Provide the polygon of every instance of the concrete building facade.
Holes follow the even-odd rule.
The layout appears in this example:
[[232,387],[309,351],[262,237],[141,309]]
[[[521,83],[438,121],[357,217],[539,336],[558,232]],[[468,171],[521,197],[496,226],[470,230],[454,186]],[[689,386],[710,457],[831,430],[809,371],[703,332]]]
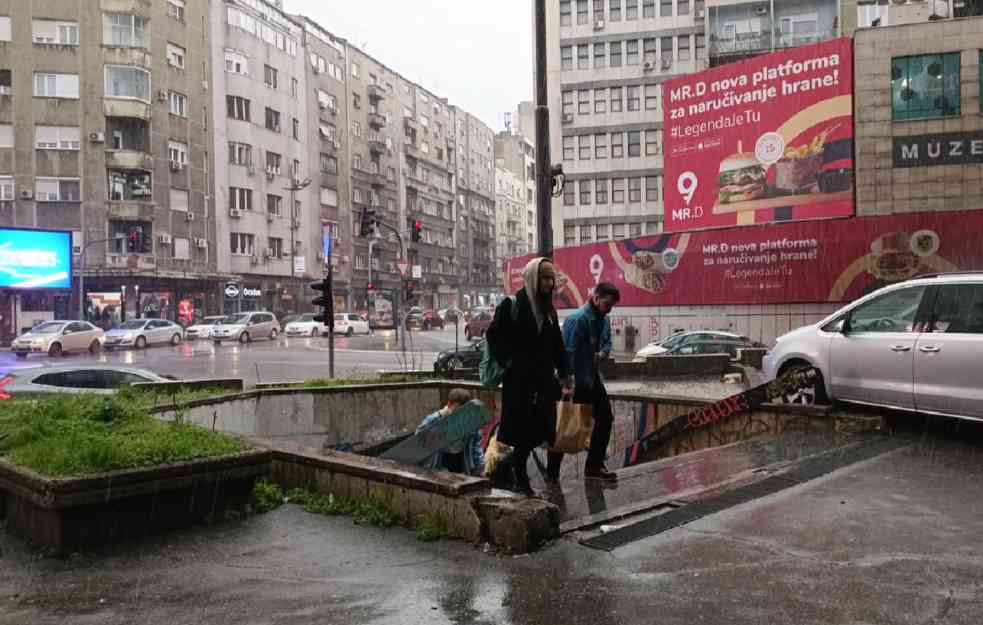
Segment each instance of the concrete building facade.
[[515,178],[523,208],[523,213],[517,225],[518,235],[521,241],[517,248],[523,250],[520,255],[537,250],[538,225],[536,203],[535,148],[532,142],[526,137],[520,134],[502,132],[495,135],[495,149],[496,167],[505,169]]
[[[520,256],[528,253],[525,229],[526,203],[524,189],[521,179],[508,169],[497,166],[495,174],[496,196],[496,253],[498,258],[510,258]],[[501,264],[498,268],[498,281],[504,285],[504,277]]]
[[502,290],[498,267],[500,263],[496,253],[494,135],[489,127],[474,116],[455,106],[454,111],[455,137],[457,144],[457,201],[458,209],[457,232],[457,246],[459,257],[466,260],[462,267],[468,280],[462,288],[465,295],[460,305],[467,307],[490,304]]

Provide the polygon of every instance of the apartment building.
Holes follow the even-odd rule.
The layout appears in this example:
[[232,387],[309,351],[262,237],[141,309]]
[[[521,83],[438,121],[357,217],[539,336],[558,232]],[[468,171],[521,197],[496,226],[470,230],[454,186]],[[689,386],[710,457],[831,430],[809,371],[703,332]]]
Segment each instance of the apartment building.
[[[521,250],[518,255],[522,255],[537,250],[538,226],[536,200],[535,148],[531,140],[521,134],[510,133],[506,131],[495,135],[495,151],[496,167],[505,169],[515,178],[523,208],[517,227],[520,242],[517,248]],[[515,255],[500,256],[500,258],[508,258]]]
[[[497,258],[505,259],[520,256],[527,253],[525,234],[525,207],[524,186],[519,178],[510,171],[501,167],[496,167],[495,177],[496,193],[496,252]],[[496,269],[499,283],[504,284],[503,266],[501,263]]]
[[465,306],[486,305],[502,292],[498,270],[499,260],[496,254],[494,134],[489,127],[471,114],[455,107],[454,112],[455,139],[457,143],[457,193],[458,211],[457,246],[458,256],[464,260],[460,265],[466,279],[462,289],[464,296],[461,305]]
[[[210,193],[212,177],[209,31],[204,7],[184,0],[92,2],[27,2],[0,0],[0,183],[0,226],[73,231],[76,277],[84,270],[88,314],[110,309],[106,314],[127,317],[145,315],[170,317],[217,310],[217,285],[223,278],[216,270],[215,232]],[[78,316],[78,286],[72,292],[32,290],[0,293],[1,338],[42,320]]]
[[704,0],[563,0],[547,3],[547,76],[550,101],[551,160],[563,163],[566,182],[561,198],[553,202],[553,241],[556,247],[631,237],[660,232],[663,224],[662,84],[674,76],[707,68]]

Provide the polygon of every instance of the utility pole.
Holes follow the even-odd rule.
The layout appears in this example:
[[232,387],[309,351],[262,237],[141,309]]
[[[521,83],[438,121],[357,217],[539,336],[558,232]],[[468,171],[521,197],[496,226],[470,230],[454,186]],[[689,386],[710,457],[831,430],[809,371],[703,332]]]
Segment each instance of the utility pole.
[[296,232],[299,226],[298,223],[299,219],[296,209],[295,193],[304,189],[312,183],[310,178],[300,181],[295,174],[291,179],[291,185],[283,189],[290,191],[290,217],[291,247],[290,251],[291,273],[292,284],[296,279],[296,265],[295,261],[296,251]]
[[539,256],[551,257],[553,250],[551,209],[553,181],[549,141],[549,115],[547,85],[546,0],[535,0],[536,89],[536,159],[539,250]]

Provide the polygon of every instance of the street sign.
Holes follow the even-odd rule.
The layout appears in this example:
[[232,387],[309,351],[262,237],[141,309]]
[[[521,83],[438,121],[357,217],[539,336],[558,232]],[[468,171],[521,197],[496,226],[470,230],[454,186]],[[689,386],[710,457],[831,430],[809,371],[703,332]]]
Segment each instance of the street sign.
[[306,269],[306,258],[303,256],[293,256],[294,272],[296,274],[301,274],[305,273]]
[[237,299],[240,294],[240,287],[238,283],[230,282],[226,284],[224,291],[226,298],[231,299]]
[[412,265],[412,279],[422,279],[422,269],[421,265]]
[[397,266],[399,270],[401,275],[405,278],[410,264],[406,261],[401,260],[397,262]]
[[325,226],[323,230],[322,239],[322,249],[324,260],[324,266],[326,270],[329,266],[330,267],[333,250],[333,243],[332,230],[330,226]]

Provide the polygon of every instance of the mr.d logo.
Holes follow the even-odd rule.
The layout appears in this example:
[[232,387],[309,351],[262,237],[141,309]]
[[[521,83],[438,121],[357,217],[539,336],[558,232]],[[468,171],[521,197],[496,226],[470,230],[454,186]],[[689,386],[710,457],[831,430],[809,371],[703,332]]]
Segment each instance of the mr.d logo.
[[239,297],[240,292],[240,288],[238,284],[234,283],[227,283],[224,291],[226,298],[231,299],[235,299]]

